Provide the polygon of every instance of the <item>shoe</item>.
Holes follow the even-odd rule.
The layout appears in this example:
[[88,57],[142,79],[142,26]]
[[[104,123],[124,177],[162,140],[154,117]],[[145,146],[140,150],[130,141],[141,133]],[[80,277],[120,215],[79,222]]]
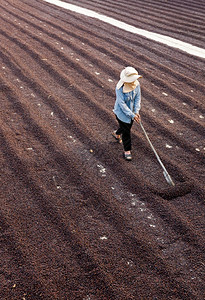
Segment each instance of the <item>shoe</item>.
[[132,160],[132,156],[130,152],[130,154],[123,153],[123,156],[125,160],[130,161]]
[[118,137],[115,130],[112,134],[112,135],[115,139],[116,140],[117,140],[120,145],[122,143],[122,139],[120,135],[120,137]]

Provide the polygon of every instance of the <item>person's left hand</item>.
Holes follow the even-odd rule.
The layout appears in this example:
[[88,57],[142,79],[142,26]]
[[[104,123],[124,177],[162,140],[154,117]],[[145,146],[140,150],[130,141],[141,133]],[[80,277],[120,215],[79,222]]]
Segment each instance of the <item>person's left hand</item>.
[[136,121],[139,125],[140,121],[140,115],[139,114],[135,114],[134,121]]

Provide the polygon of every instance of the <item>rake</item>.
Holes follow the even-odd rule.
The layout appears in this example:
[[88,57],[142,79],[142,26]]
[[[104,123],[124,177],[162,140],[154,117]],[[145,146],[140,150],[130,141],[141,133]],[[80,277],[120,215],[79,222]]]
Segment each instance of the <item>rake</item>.
[[150,145],[157,159],[163,170],[163,174],[168,184],[172,186],[175,186],[175,184],[172,179],[168,172],[167,171],[160,158],[151,142],[143,126],[141,121],[140,120],[140,125]]

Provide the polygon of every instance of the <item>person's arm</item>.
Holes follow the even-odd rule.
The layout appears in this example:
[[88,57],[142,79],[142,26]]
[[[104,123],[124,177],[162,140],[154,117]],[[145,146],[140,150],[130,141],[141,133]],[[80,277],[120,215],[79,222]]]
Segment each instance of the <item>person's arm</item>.
[[138,85],[137,90],[137,92],[135,96],[134,103],[134,111],[135,117],[134,115],[134,119],[138,124],[140,121],[140,116],[139,112],[141,107],[141,92],[140,85]]
[[123,93],[120,89],[116,89],[116,98],[117,102],[125,115],[127,115],[127,116],[132,118],[132,120],[135,116],[135,113],[131,111],[129,107],[127,105],[124,99],[124,97]]
[[139,114],[139,113],[141,106],[141,92],[140,85],[138,85],[137,90],[134,101],[134,112],[135,114]]

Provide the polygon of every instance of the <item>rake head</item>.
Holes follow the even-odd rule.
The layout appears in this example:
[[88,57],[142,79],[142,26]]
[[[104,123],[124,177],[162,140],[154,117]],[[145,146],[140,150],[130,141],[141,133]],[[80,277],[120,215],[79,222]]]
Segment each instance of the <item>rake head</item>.
[[168,172],[163,171],[163,174],[165,178],[169,185],[174,186],[175,186],[175,184],[172,179],[170,175],[169,176]]

